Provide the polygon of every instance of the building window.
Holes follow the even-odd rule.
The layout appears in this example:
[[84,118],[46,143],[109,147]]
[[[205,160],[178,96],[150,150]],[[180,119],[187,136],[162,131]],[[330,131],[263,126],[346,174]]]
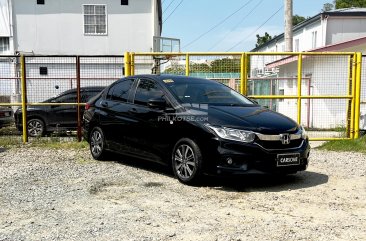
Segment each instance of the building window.
[[44,5],[45,4],[45,0],[37,0],[37,4],[40,5]]
[[89,35],[106,35],[107,33],[107,28],[106,9],[106,5],[83,5],[84,17],[84,34]]
[[299,52],[300,48],[299,47],[299,39],[295,39],[294,43],[295,41],[294,46],[294,52]]
[[128,0],[121,0],[121,5],[128,5]]
[[40,72],[39,70],[40,75],[47,75],[48,73],[48,68],[46,67],[41,67],[39,68]]
[[7,37],[0,37],[0,53],[4,53],[8,51],[9,51],[9,38]]
[[315,49],[317,46],[317,31],[313,31],[312,34],[312,49]]

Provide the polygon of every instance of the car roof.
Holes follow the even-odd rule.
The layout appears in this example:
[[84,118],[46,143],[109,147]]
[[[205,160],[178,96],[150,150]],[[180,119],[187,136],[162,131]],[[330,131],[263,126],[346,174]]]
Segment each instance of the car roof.
[[217,83],[216,81],[208,79],[193,77],[181,75],[163,74],[155,74],[157,75],[151,74],[148,74],[144,75],[138,75],[132,76],[130,77],[143,78],[150,78],[162,83],[173,83],[171,82],[178,83],[199,83],[206,84],[213,83]]
[[[107,87],[103,86],[88,86],[86,87],[82,87],[81,86],[80,91],[101,91]],[[63,92],[60,94],[65,94],[74,92],[78,89],[76,88],[72,88],[74,89],[70,89]]]

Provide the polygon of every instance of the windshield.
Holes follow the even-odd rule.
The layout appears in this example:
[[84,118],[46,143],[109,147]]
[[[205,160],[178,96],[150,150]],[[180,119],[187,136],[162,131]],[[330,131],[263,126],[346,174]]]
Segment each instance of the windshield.
[[183,103],[211,104],[216,105],[230,105],[235,106],[250,105],[254,105],[254,103],[240,94],[226,86],[222,84],[216,83],[186,83],[181,83],[167,84],[168,87],[175,96]]

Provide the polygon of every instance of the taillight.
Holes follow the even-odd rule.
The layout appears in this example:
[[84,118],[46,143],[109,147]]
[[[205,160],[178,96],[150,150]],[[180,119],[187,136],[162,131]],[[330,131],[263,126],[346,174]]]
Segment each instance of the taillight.
[[90,103],[86,103],[85,108],[85,110],[88,110],[91,106],[91,104]]

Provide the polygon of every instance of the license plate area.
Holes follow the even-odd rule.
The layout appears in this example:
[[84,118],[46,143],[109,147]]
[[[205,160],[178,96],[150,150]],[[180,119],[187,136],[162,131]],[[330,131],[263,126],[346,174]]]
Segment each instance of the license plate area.
[[287,166],[300,165],[300,154],[298,153],[293,153],[289,154],[278,154],[277,157],[277,167]]

